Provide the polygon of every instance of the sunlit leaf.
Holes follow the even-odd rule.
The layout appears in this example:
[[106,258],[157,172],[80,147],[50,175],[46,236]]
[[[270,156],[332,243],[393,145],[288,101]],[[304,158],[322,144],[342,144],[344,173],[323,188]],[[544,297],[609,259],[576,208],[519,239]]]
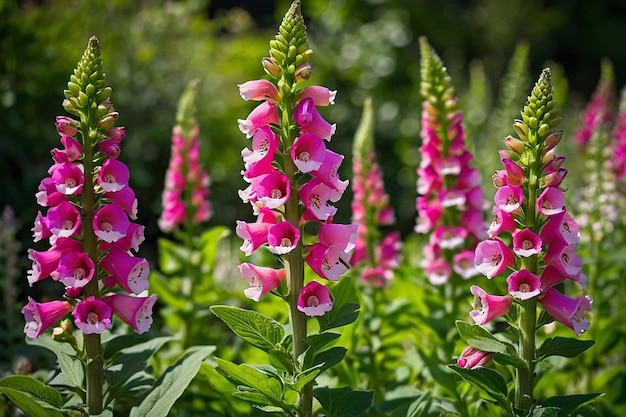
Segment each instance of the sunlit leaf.
[[232,306],[212,306],[210,309],[213,313],[226,323],[233,332],[247,342],[260,349],[266,351],[277,349],[284,336],[284,330],[282,325],[273,319],[260,313]]

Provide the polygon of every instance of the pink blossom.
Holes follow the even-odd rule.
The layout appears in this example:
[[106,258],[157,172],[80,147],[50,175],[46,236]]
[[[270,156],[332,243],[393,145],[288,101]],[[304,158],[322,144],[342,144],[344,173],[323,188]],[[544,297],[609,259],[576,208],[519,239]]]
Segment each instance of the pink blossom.
[[111,309],[106,303],[92,296],[90,296],[78,303],[73,312],[74,320],[74,324],[85,334],[100,334],[110,327]]
[[479,272],[474,265],[473,261],[474,257],[474,250],[462,250],[455,254],[453,258],[453,262],[452,267],[455,272],[464,279],[468,279],[474,276],[479,275]]
[[539,300],[545,311],[558,321],[572,329],[579,336],[589,328],[590,322],[584,319],[584,313],[591,310],[592,297],[587,295],[574,299],[566,296],[553,288],[548,288]]
[[309,133],[305,133],[296,138],[291,148],[291,158],[298,169],[303,173],[307,173],[318,170],[324,162],[326,158],[327,150],[322,139]]
[[146,297],[139,297],[122,294],[113,294],[102,298],[105,303],[111,307],[112,311],[139,334],[142,334],[148,331],[153,321],[152,316],[152,310],[157,298],[156,294]]
[[244,292],[245,296],[248,298],[258,302],[263,294],[272,291],[277,288],[280,283],[286,276],[286,269],[276,269],[254,265],[249,263],[242,263],[239,267],[243,279],[244,279],[249,283],[249,287]]
[[124,210],[115,204],[107,204],[98,209],[93,217],[93,226],[94,234],[100,239],[109,243],[114,242],[126,236],[130,222],[127,215]]
[[24,329],[26,336],[32,339],[39,337],[43,332],[59,321],[73,309],[69,302],[65,301],[53,301],[41,303],[37,303],[30,297],[28,297],[28,303],[22,308],[21,312],[24,316],[26,323]]
[[509,159],[503,159],[502,162],[506,172],[507,185],[520,185],[526,181],[525,174],[523,168],[513,161]]
[[427,233],[433,229],[443,214],[443,209],[438,199],[431,202],[428,201],[428,197],[422,196],[417,198],[416,203],[418,215],[417,222],[415,229],[416,233]]
[[516,255],[523,257],[528,257],[542,252],[542,242],[540,237],[527,228],[522,230],[518,231],[513,234],[513,250]]
[[307,97],[298,103],[294,111],[294,119],[300,128],[301,132],[306,133],[310,133],[323,139],[330,140],[331,136],[335,133],[336,126],[325,121],[319,113],[315,105],[313,98]]
[[274,223],[265,223],[261,222],[249,223],[237,220],[236,233],[243,241],[240,250],[247,256],[251,255],[256,249],[267,242],[267,236],[268,230]]
[[36,194],[37,203],[42,206],[47,207],[55,206],[62,202],[67,200],[66,196],[58,191],[54,182],[53,179],[48,177],[43,179],[40,183],[38,187],[38,191]]
[[515,212],[520,209],[523,199],[523,192],[521,186],[511,185],[504,185],[497,190],[494,199],[495,204],[498,208],[507,213],[511,213]]
[[473,307],[475,309],[470,312],[470,317],[475,321],[477,325],[483,325],[498,317],[502,316],[508,313],[513,301],[513,298],[509,296],[503,296],[491,295],[487,293],[481,288],[473,284],[470,288],[471,293],[475,296]]
[[264,101],[254,109],[252,111],[245,120],[238,119],[239,127],[240,131],[245,134],[248,138],[252,137],[256,129],[264,125],[277,124],[279,123],[278,115],[275,102],[270,101]]
[[78,252],[82,250],[81,243],[70,238],[59,238],[51,248],[46,251],[36,251],[32,249],[28,249],[28,258],[32,261],[32,265],[31,269],[27,271],[27,278],[30,286],[37,282],[46,278],[52,274],[57,268],[60,260],[64,255],[70,252]]
[[427,264],[426,269],[426,274],[427,278],[431,284],[436,285],[442,285],[448,282],[451,276],[452,271],[449,264],[446,260],[442,258],[438,258]]
[[522,300],[526,300],[536,296],[541,292],[541,281],[536,275],[525,269],[522,269],[511,274],[507,279],[508,288],[509,294],[515,298]]
[[275,85],[269,81],[264,79],[246,81],[245,83],[238,85],[241,97],[245,100],[255,100],[253,101],[270,100],[277,102],[280,100],[280,95]]
[[279,140],[276,135],[269,126],[260,126],[255,132],[252,138],[252,150],[245,148],[240,152],[245,164],[245,172],[242,173],[245,177],[250,178],[268,173],[273,170],[272,163],[278,148]]
[[550,217],[548,221],[541,230],[540,235],[545,244],[549,244],[556,240],[564,241],[568,244],[574,244],[578,243],[580,238],[579,227],[576,221],[565,211],[560,213]]
[[337,208],[329,204],[329,201],[334,202],[338,201],[342,194],[334,190],[317,178],[313,178],[303,185],[298,192],[301,200],[305,207],[305,211],[304,216],[324,222],[333,217],[337,210]]
[[49,223],[47,217],[43,216],[39,211],[34,222],[34,226],[31,230],[33,234],[34,243],[35,242],[51,237],[52,233],[49,228]]
[[78,121],[66,116],[57,116],[56,119],[55,124],[57,132],[62,136],[75,136],[77,133],[77,128],[79,125]]
[[478,271],[490,279],[500,274],[514,263],[514,253],[508,246],[498,239],[488,239],[490,240],[480,241],[475,249],[474,264]]
[[327,149],[325,152],[325,157],[320,167],[316,170],[309,172],[313,177],[318,178],[325,184],[333,189],[338,191],[341,195],[347,187],[348,183],[348,180],[341,181],[338,174],[338,170],[345,156],[336,153]]
[[321,243],[316,243],[311,246],[308,254],[305,259],[306,263],[310,266],[315,273],[321,277],[333,281],[337,281],[341,274],[345,273],[350,267],[348,255],[340,248],[334,245],[328,246]]
[[565,199],[563,192],[557,188],[553,187],[547,187],[539,196],[536,202],[537,210],[541,213],[546,216],[552,216],[560,213],[566,210],[564,205]]
[[541,292],[545,292],[549,288],[558,284],[564,281],[567,277],[559,272],[554,266],[548,265],[543,270],[540,278],[541,284]]
[[341,224],[325,223],[322,224],[318,233],[318,239],[321,244],[328,246],[335,246],[347,253],[354,249],[357,236],[357,232],[358,228],[356,224]]
[[93,277],[95,270],[94,264],[87,253],[81,252],[69,252],[60,258],[57,269],[50,274],[52,278],[61,282],[67,287],[72,288],[81,288],[88,284]]
[[108,282],[115,282],[126,291],[130,293],[138,294],[149,288],[148,278],[149,274],[149,265],[146,259],[132,256],[122,249],[112,245],[108,254],[103,257],[100,264],[103,270],[107,272],[112,278]]
[[74,205],[66,201],[62,201],[59,205],[50,208],[47,214],[48,228],[52,234],[58,237],[67,237],[76,236],[81,229],[82,223],[80,213]]
[[506,212],[495,206],[494,206],[492,210],[494,216],[487,233],[490,238],[493,238],[499,235],[502,231],[506,231],[512,233],[516,228],[514,219],[511,214]]
[[454,249],[459,247],[463,245],[464,241],[467,236],[467,231],[464,227],[458,226],[438,226],[431,235],[431,241],[437,244],[443,249]]
[[67,162],[65,163],[59,164],[52,170],[51,177],[57,191],[64,195],[77,195],[81,192],[84,181],[82,166]]
[[332,309],[333,302],[330,293],[329,289],[325,286],[315,281],[311,281],[302,289],[298,297],[297,306],[298,309],[308,316],[323,316],[324,314]]
[[336,95],[336,90],[331,90],[325,87],[321,86],[306,86],[300,93],[296,101],[301,101],[307,98],[311,98],[316,106],[324,106],[333,105]]
[[269,227],[267,233],[268,248],[273,254],[282,255],[289,253],[298,246],[300,239],[300,230],[287,221],[281,221]]
[[457,360],[457,366],[462,368],[473,369],[480,367],[484,365],[492,360],[492,354],[490,353],[484,352],[468,345],[462,352]]
[[571,278],[575,278],[580,274],[582,266],[582,262],[578,255],[576,254],[577,244],[567,244],[563,242],[554,241],[550,244],[545,256],[544,261],[547,265],[552,265],[561,273]]
[[238,192],[244,202],[252,202],[256,212],[263,207],[274,209],[284,205],[289,197],[291,190],[289,179],[284,174],[277,170],[274,170],[269,173],[261,175],[250,179],[251,185],[245,190]]
[[108,158],[102,165],[100,170],[98,172],[98,183],[105,192],[115,192],[119,191],[127,185],[130,177],[130,174],[127,166],[123,163],[116,159]]
[[136,220],[138,211],[138,201],[132,188],[127,186],[115,192],[106,192],[102,195],[106,198],[112,203],[120,207],[131,219]]

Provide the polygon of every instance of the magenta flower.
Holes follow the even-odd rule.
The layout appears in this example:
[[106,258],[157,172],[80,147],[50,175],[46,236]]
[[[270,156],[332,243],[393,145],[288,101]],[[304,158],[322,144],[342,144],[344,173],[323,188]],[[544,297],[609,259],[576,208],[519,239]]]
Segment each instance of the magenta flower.
[[282,221],[270,226],[267,232],[267,242],[269,251],[278,255],[283,255],[288,253],[295,249],[299,243],[300,237],[300,232],[298,228],[294,226],[289,222],[285,221]]
[[560,213],[565,211],[565,207],[564,203],[565,199],[563,192],[557,188],[553,187],[546,187],[537,199],[537,210],[542,214],[549,217]]
[[132,188],[128,187],[125,187],[120,190],[115,192],[106,192],[102,195],[115,205],[120,207],[132,220],[137,220],[138,205],[138,201]]
[[506,231],[512,233],[516,228],[514,219],[511,214],[506,212],[495,206],[494,206],[492,210],[494,216],[487,233],[490,238],[494,238],[498,236],[502,231]]
[[127,166],[118,160],[109,158],[103,163],[101,168],[98,173],[98,183],[105,192],[115,192],[119,191],[127,185],[130,178],[130,174]]
[[336,91],[327,88],[322,86],[306,86],[300,93],[298,97],[298,102],[302,101],[307,98],[311,98],[316,106],[324,106],[333,105],[336,95]]
[[51,177],[56,190],[63,195],[77,195],[81,192],[84,182],[84,177],[82,167],[69,162],[59,164],[51,168],[52,172]]
[[294,119],[300,128],[301,132],[306,133],[310,133],[323,139],[330,140],[331,136],[335,133],[336,126],[325,121],[319,113],[315,105],[313,98],[307,97],[300,101],[296,106],[294,113]]
[[525,182],[526,179],[524,170],[516,163],[509,159],[503,159],[502,162],[505,169],[506,175],[506,181],[508,185],[519,185]]
[[471,293],[475,296],[473,307],[475,309],[470,312],[470,317],[479,325],[483,325],[498,317],[502,316],[508,313],[513,301],[513,298],[509,296],[503,296],[491,295],[487,293],[481,288],[473,284],[470,288]]
[[94,263],[93,262],[86,253],[73,252],[69,252],[60,259],[56,270],[51,275],[52,278],[61,282],[68,288],[82,288],[92,279],[95,271]]
[[259,247],[268,242],[268,230],[274,223],[257,222],[253,223],[248,223],[237,220],[236,233],[243,241],[240,250],[247,256],[248,256]]
[[515,298],[522,300],[527,300],[540,294],[541,290],[541,282],[539,277],[525,269],[521,269],[521,270],[513,272],[507,279],[508,288],[509,294]]
[[57,132],[62,136],[67,136],[72,137],[76,135],[77,131],[77,127],[79,126],[79,122],[69,117],[65,116],[57,116],[56,119],[55,124]]
[[157,298],[156,294],[146,297],[138,297],[122,294],[113,294],[100,299],[110,307],[112,311],[126,323],[134,329],[137,334],[142,334],[148,331],[153,321],[152,316],[153,312],[152,310]]
[[442,285],[448,282],[451,276],[452,271],[450,265],[446,260],[442,258],[438,258],[428,263],[426,267],[426,276],[430,283],[434,285]]
[[520,209],[523,199],[523,191],[520,186],[508,185],[504,185],[497,190],[495,195],[494,200],[496,207],[503,211],[507,213],[513,213]]
[[85,334],[100,334],[110,327],[111,320],[111,308],[106,303],[92,296],[91,295],[77,304],[73,312],[74,320],[75,325]]
[[457,366],[462,368],[473,369],[484,365],[492,360],[492,354],[485,352],[479,350],[471,346],[467,346],[462,352],[457,360]]
[[326,150],[324,159],[322,165],[316,170],[310,173],[312,176],[321,180],[325,184],[334,190],[337,190],[340,196],[347,187],[348,183],[348,180],[341,181],[338,175],[338,170],[344,158],[344,156],[329,150]]
[[513,234],[513,250],[516,255],[523,257],[528,257],[542,252],[542,239],[529,229],[527,228],[522,230],[518,231]]
[[250,186],[244,190],[239,190],[239,195],[244,202],[251,202],[256,213],[263,207],[274,209],[283,205],[289,197],[291,190],[289,180],[284,174],[277,170],[273,170],[270,172],[250,179]]
[[245,100],[252,100],[257,101],[266,100],[279,101],[280,95],[275,85],[269,81],[264,79],[254,80],[238,85],[241,97]]
[[53,159],[56,163],[74,162],[80,158],[83,152],[82,146],[74,137],[70,136],[62,136],[60,141],[65,149],[61,150],[56,148],[51,151]]
[[464,241],[467,236],[467,231],[464,227],[458,226],[440,226],[435,229],[430,238],[433,243],[435,242],[443,249],[454,249],[463,245]]
[[577,248],[577,244],[569,244],[559,241],[553,241],[550,245],[543,261],[548,265],[552,265],[561,273],[571,278],[575,278],[580,274],[582,266],[582,262],[580,258],[576,253]]
[[490,279],[500,274],[514,263],[514,253],[508,246],[498,239],[491,239],[479,242],[475,250],[474,263],[475,266],[478,271]]
[[270,101],[264,101],[256,107],[248,116],[245,120],[239,119],[238,121],[240,130],[250,139],[256,130],[263,125],[278,124],[279,120],[275,102]]
[[127,252],[115,246],[111,246],[109,253],[101,260],[101,266],[112,278],[105,282],[111,283],[112,282],[116,283],[127,292],[135,294],[139,294],[149,288],[149,284],[147,279],[149,275],[149,266],[147,260],[143,258],[134,257]]
[[305,207],[305,212],[303,216],[307,219],[325,222],[335,215],[337,208],[329,204],[329,201],[334,202],[338,201],[342,194],[332,189],[327,185],[323,183],[320,179],[314,178],[309,181],[300,188],[298,192],[301,200]]
[[79,242],[69,238],[59,238],[51,248],[46,251],[36,251],[32,249],[28,249],[28,258],[32,261],[32,265],[31,269],[27,271],[27,278],[30,286],[37,282],[50,276],[57,268],[61,258],[68,253],[81,251],[82,248]]
[[107,204],[100,208],[93,216],[93,229],[96,236],[103,241],[111,243],[116,241],[126,236],[130,223],[127,215],[122,208],[114,204]]
[[52,237],[52,232],[50,231],[48,219],[39,212],[38,213],[34,222],[34,226],[31,230],[33,233],[33,238],[34,242],[35,242]]
[[279,141],[274,132],[267,126],[260,126],[255,132],[252,138],[252,151],[245,147],[241,152],[245,165],[245,170],[243,174],[247,179],[268,173],[274,169],[272,165],[278,147]]
[[28,304],[23,307],[21,311],[24,316],[26,324],[25,323],[24,331],[27,337],[34,339],[38,337],[46,330],[59,321],[70,312],[74,309],[68,301],[53,301],[42,303],[38,303],[28,296]]
[[249,283],[249,287],[244,292],[245,296],[250,299],[258,302],[263,294],[272,291],[277,288],[281,281],[286,277],[286,273],[285,269],[275,269],[267,267],[258,266],[248,263],[242,263],[239,267],[243,279],[244,279]]
[[74,205],[66,201],[64,201],[49,209],[47,215],[47,226],[51,233],[57,237],[69,237],[77,235],[81,228],[82,224],[80,213]]
[[37,203],[44,207],[52,207],[57,205],[62,202],[67,200],[66,196],[58,191],[54,182],[52,178],[48,177],[43,179],[40,183],[38,187],[38,191],[36,194]]
[[318,234],[318,238],[319,242],[327,246],[335,246],[347,253],[354,249],[357,236],[358,226],[355,224],[343,224],[323,223],[320,227]]
[[291,148],[291,158],[298,169],[303,173],[308,173],[320,169],[326,158],[327,150],[325,145],[322,139],[309,133],[305,133],[295,139],[294,143]]
[[348,255],[336,245],[327,246],[321,243],[315,243],[310,248],[309,254],[305,258],[306,262],[316,274],[323,278],[333,281],[337,281],[341,274],[345,273],[350,267]]
[[580,239],[579,227],[576,221],[565,211],[550,217],[547,223],[542,227],[540,235],[542,240],[546,243],[550,243],[556,240],[563,241],[568,244],[577,244]]
[[584,320],[584,313],[591,310],[592,297],[588,295],[573,299],[562,294],[553,288],[549,288],[545,292],[539,299],[539,302],[548,313],[558,321],[570,328],[579,336],[589,328],[591,322]]
[[303,288],[299,295],[297,305],[298,309],[308,316],[323,316],[324,314],[332,309],[333,302],[330,293],[329,289],[325,286],[315,281],[311,281]]

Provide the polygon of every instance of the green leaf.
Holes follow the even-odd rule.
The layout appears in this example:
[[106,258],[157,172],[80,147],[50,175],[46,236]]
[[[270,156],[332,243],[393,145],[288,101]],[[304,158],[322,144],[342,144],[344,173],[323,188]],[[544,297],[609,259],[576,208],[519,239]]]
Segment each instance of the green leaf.
[[341,335],[338,333],[326,332],[321,333],[309,335],[304,339],[307,345],[311,350],[316,351],[338,339]]
[[186,312],[190,309],[190,304],[181,294],[179,288],[174,288],[171,284],[172,281],[157,271],[152,271],[149,276],[150,288],[151,292],[157,294],[160,303],[166,305],[175,310]]
[[488,396],[496,401],[500,401],[506,398],[508,394],[508,391],[506,383],[503,377],[497,372],[489,368],[479,367],[472,369],[462,368],[455,365],[448,365],[448,367],[469,383],[485,392]]
[[573,358],[590,348],[596,342],[593,340],[583,340],[572,338],[558,337],[549,338],[544,341],[537,351],[537,358],[540,360],[544,359],[550,356],[559,356],[569,358]]
[[267,373],[260,371],[254,367],[245,363],[238,365],[228,361],[219,358],[215,358],[219,371],[228,379],[233,383],[247,386],[253,388],[267,397],[268,401],[264,404],[272,405],[281,404],[282,402],[283,386],[282,382]]
[[130,417],[166,417],[174,403],[182,394],[197,373],[203,360],[215,350],[215,346],[192,346],[184,352],[182,356],[171,366],[162,375],[157,381],[150,392],[144,399],[139,406],[131,408]]
[[323,316],[317,317],[320,327],[321,332],[334,328],[340,327],[354,322],[358,318],[360,310],[360,305],[357,303],[349,303],[339,307],[333,305],[333,309]]
[[221,240],[230,234],[231,232],[229,228],[225,226],[216,226],[203,233],[200,238],[201,250],[203,264],[212,269],[218,252],[218,246]]
[[323,372],[331,367],[336,365],[342,361],[345,356],[347,352],[347,348],[340,346],[334,346],[315,355],[313,361],[313,366],[319,366],[320,372]]
[[239,337],[256,347],[266,352],[271,350],[278,349],[284,336],[284,330],[282,325],[273,319],[255,311],[247,310],[232,306],[212,306],[210,309],[213,313],[226,323],[231,330]]
[[316,368],[311,368],[299,374],[295,377],[294,381],[291,385],[296,391],[301,392],[304,386],[308,383],[314,380],[321,371]]
[[573,411],[580,406],[590,401],[600,395],[600,393],[592,393],[588,394],[580,394],[561,396],[555,396],[548,399],[543,403],[543,407],[552,407],[558,409],[558,417],[566,417]]
[[350,387],[334,388],[322,387],[314,389],[313,395],[321,404],[325,412],[327,417],[357,417],[369,409],[373,402],[375,392],[371,391],[354,390]]
[[559,413],[559,412],[558,408],[551,407],[547,407],[535,406],[531,411],[529,415],[529,417],[558,417]]
[[190,254],[187,248],[170,240],[161,237],[157,242],[159,257],[159,269],[166,274],[175,274],[184,271],[186,265],[190,259]]
[[480,326],[467,323],[459,320],[456,324],[459,334],[464,341],[469,345],[481,351],[492,353],[495,361],[504,365],[511,365],[517,368],[526,368],[527,364],[518,355],[514,346],[509,343],[504,342],[498,339],[485,329]]
[[0,379],[0,392],[7,396],[25,415],[30,416],[63,417],[63,414],[60,409],[63,404],[63,400],[59,392],[55,389],[44,384],[40,381],[32,377],[20,375],[14,375]]
[[111,387],[111,395],[115,396],[124,391],[123,387],[129,379],[139,372],[145,370],[148,366],[150,360],[159,349],[166,343],[172,339],[169,337],[158,337],[136,345],[121,350],[108,367],[105,370],[109,378],[109,382]]
[[27,343],[33,345],[43,347],[51,351],[56,355],[61,371],[72,385],[71,386],[83,389],[84,373],[83,363],[77,358],[77,352],[69,343],[56,341],[51,337],[40,337],[35,339],[27,339]]
[[113,337],[107,341],[103,343],[104,347],[104,351],[103,353],[105,361],[109,361],[120,352],[124,349],[144,343],[153,339],[154,335],[149,332],[140,335],[134,332],[131,333],[118,335]]

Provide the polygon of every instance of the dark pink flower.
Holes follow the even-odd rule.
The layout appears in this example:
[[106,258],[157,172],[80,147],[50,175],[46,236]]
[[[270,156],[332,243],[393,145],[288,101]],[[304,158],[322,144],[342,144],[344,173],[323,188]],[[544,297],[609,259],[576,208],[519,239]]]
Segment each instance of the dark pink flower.
[[457,366],[462,368],[473,369],[484,365],[492,360],[492,354],[490,353],[484,352],[470,346],[467,346],[462,352],[457,360]]
[[298,169],[303,173],[307,173],[318,170],[324,162],[326,158],[327,150],[322,139],[309,133],[305,133],[296,138],[291,148],[291,158]]
[[354,224],[341,224],[325,223],[320,226],[318,237],[319,242],[327,246],[336,246],[347,253],[354,249],[357,236],[358,227]]
[[577,244],[570,244],[560,241],[553,241],[549,246],[545,256],[544,261],[547,265],[552,265],[561,273],[571,278],[575,278],[580,274],[582,266],[582,262],[579,256],[576,254]]
[[323,316],[324,314],[332,309],[333,302],[330,293],[329,289],[325,286],[315,281],[311,281],[302,289],[299,295],[297,305],[298,309],[308,316]]
[[512,233],[516,227],[514,219],[510,212],[508,213],[495,206],[494,206],[492,210],[494,216],[491,224],[487,231],[488,236],[491,238],[498,236],[502,231],[506,231]]
[[101,168],[98,172],[98,183],[105,192],[118,192],[127,185],[130,178],[129,168],[123,163],[116,159],[109,158],[102,164]]
[[73,163],[65,162],[54,167],[51,176],[56,189],[60,193],[64,195],[77,195],[81,192],[84,181],[82,166],[74,165]]
[[564,195],[562,191],[555,187],[547,187],[539,196],[536,203],[537,209],[539,212],[546,216],[552,216],[560,213],[565,211],[565,199]]
[[509,294],[515,298],[522,300],[527,300],[540,294],[541,290],[541,281],[536,275],[525,269],[522,269],[511,274],[507,279],[508,288]]
[[137,219],[138,205],[138,201],[132,188],[127,185],[118,191],[114,192],[105,192],[103,196],[109,200],[112,203],[122,208],[131,219],[135,220]]
[[252,150],[245,148],[240,152],[245,164],[244,166],[245,170],[243,174],[247,179],[268,173],[274,169],[272,165],[278,147],[279,141],[276,135],[269,126],[260,126],[255,132],[252,138]]
[[321,86],[306,86],[300,93],[298,97],[297,101],[301,101],[307,98],[311,98],[316,106],[324,106],[333,105],[336,95],[336,90],[331,90],[325,87]]
[[258,266],[248,263],[242,263],[239,267],[243,279],[245,279],[249,284],[249,288],[244,290],[244,295],[248,298],[258,302],[263,294],[272,291],[277,288],[280,283],[286,276],[286,269],[275,269],[267,267]]
[[281,221],[270,226],[267,231],[267,242],[269,251],[278,255],[283,255],[289,253],[298,246],[300,239],[300,230],[287,221]]
[[277,170],[274,170],[269,173],[261,175],[250,179],[250,185],[247,189],[238,191],[240,196],[244,202],[251,202],[256,213],[263,207],[274,209],[284,205],[289,197],[291,190],[289,179],[284,174]]
[[111,308],[104,302],[92,296],[91,295],[77,304],[73,312],[74,320],[74,324],[85,334],[100,334],[110,327],[111,319]]
[[28,303],[23,307],[21,311],[24,316],[26,323],[24,329],[26,336],[32,339],[39,337],[43,332],[59,321],[73,309],[69,302],[65,301],[53,301],[41,303],[37,303],[30,297],[28,297]]
[[107,204],[100,208],[93,216],[93,226],[94,234],[100,239],[106,242],[112,243],[126,236],[130,223],[127,215],[122,208],[115,204]]
[[527,228],[522,230],[518,231],[513,234],[513,250],[516,255],[523,257],[528,257],[542,252],[542,241],[540,237]]
[[48,228],[52,234],[58,237],[67,237],[76,236],[81,228],[82,224],[80,213],[74,205],[66,201],[62,201],[59,205],[50,208],[47,214]]
[[348,186],[348,180],[341,181],[338,174],[338,170],[345,156],[336,153],[327,149],[326,149],[323,162],[317,170],[309,172],[313,177],[318,178],[328,186],[333,189],[338,191],[340,196]]
[[510,185],[520,185],[526,181],[525,174],[524,170],[517,164],[513,161],[509,159],[503,159],[502,162],[506,172],[507,184]]
[[95,270],[94,264],[89,255],[83,252],[69,252],[60,259],[57,269],[51,274],[52,279],[62,282],[66,287],[73,288],[83,288],[93,277]]
[[515,212],[520,209],[523,199],[523,191],[521,187],[516,185],[504,185],[497,190],[494,199],[495,205],[501,210],[507,213],[511,213]]
[[28,258],[32,261],[32,265],[31,269],[27,271],[27,277],[30,287],[36,282],[44,279],[51,275],[57,268],[60,260],[64,255],[70,252],[78,252],[82,251],[82,247],[79,242],[69,238],[59,238],[51,248],[46,251],[36,251],[32,249],[28,249]]
[[503,296],[491,295],[487,293],[481,288],[473,284],[470,288],[471,293],[475,296],[473,307],[475,309],[470,312],[470,317],[475,321],[477,325],[483,325],[498,317],[502,316],[508,313],[513,301],[512,296]]
[[330,140],[331,136],[335,133],[335,125],[325,121],[319,113],[315,105],[313,98],[307,97],[298,103],[294,111],[294,119],[300,128],[301,132],[306,133],[310,133],[323,139]]
[[127,252],[115,246],[111,246],[108,254],[103,257],[100,263],[102,269],[110,275],[121,288],[130,293],[139,294],[149,288],[148,278],[149,274],[149,265],[146,259],[132,256]]
[[490,279],[501,273],[514,263],[514,253],[508,246],[498,239],[488,239],[490,240],[480,241],[475,249],[474,264],[478,271]]
[[157,298],[156,294],[146,297],[139,297],[122,294],[113,294],[101,299],[111,308],[114,313],[135,330],[138,334],[142,334],[148,331],[153,321],[152,316],[152,310]]
[[40,183],[38,187],[38,191],[36,194],[37,203],[44,207],[48,207],[55,206],[62,202],[67,200],[66,196],[58,191],[54,182],[51,178],[48,177],[43,179]]
[[573,299],[562,294],[553,288],[548,288],[539,300],[540,303],[549,314],[558,321],[572,329],[579,336],[589,328],[590,322],[584,319],[584,313],[591,310],[592,297],[588,295]]
[[324,222],[335,215],[337,208],[329,204],[329,201],[336,202],[341,198],[341,193],[332,189],[321,180],[317,178],[313,178],[301,187],[298,192],[301,200],[305,208],[304,216]]
[[43,216],[39,211],[34,222],[34,226],[31,230],[33,233],[33,238],[34,242],[51,237],[52,233],[49,228],[49,223],[47,217]]

